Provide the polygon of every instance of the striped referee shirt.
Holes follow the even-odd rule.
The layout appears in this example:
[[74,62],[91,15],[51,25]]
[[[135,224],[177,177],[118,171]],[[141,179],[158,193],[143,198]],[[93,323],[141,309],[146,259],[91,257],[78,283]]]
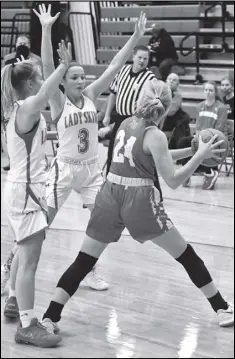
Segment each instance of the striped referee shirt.
[[116,95],[116,110],[119,115],[124,116],[132,116],[135,112],[137,103],[142,87],[146,81],[152,80],[155,76],[154,73],[147,68],[137,73],[132,72],[132,65],[124,65],[114,79],[110,86],[110,91]]

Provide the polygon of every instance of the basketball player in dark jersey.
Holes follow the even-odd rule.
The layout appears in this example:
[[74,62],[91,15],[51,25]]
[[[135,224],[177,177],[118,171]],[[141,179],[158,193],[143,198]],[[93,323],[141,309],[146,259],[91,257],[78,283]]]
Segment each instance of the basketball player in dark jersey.
[[[64,291],[70,297],[75,293],[81,281],[93,267],[101,254],[109,243],[118,241],[125,227],[129,230],[130,235],[136,240],[142,243],[149,240],[166,250],[170,255],[184,267],[193,283],[200,289],[217,315],[220,326],[226,326],[233,325],[234,321],[233,309],[224,299],[216,287],[203,261],[195,252],[191,245],[187,243],[174,226],[164,209],[163,205],[160,201],[159,191],[154,187],[154,170],[157,169],[168,186],[174,189],[183,183],[195,170],[205,158],[217,157],[215,153],[224,152],[216,148],[224,141],[214,142],[217,136],[213,137],[208,143],[204,143],[200,137],[199,149],[186,165],[179,169],[174,168],[174,160],[184,158],[192,154],[191,148],[169,151],[166,136],[158,128],[171,103],[171,95],[170,90],[164,82],[154,79],[144,85],[135,116],[127,119],[121,125],[116,136],[111,167],[106,180],[96,198],[95,206],[88,225],[84,242],[76,259],[59,280],[58,287]],[[65,302],[61,303],[55,295],[45,314],[43,323],[47,324],[47,329],[53,331],[58,330],[57,323],[60,319]]]

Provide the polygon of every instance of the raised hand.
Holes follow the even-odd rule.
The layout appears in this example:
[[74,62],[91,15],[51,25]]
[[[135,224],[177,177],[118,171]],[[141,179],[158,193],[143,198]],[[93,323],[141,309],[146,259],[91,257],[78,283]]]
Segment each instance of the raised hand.
[[25,61],[26,61],[26,60],[23,55],[20,55],[20,58],[16,58],[17,63],[21,63]]
[[224,141],[225,140],[221,140],[214,143],[214,142],[218,136],[218,135],[213,136],[207,143],[203,142],[202,138],[199,134],[199,142],[198,151],[200,151],[204,159],[209,158],[214,158],[218,160],[222,159],[218,156],[216,156],[216,153],[222,153],[226,151],[226,149],[217,149],[217,147],[221,145]]
[[146,27],[146,21],[147,23],[146,15],[145,13],[141,11],[140,17],[139,18],[136,22],[135,27],[135,33],[138,37],[142,37],[147,30],[148,32],[148,29]]
[[34,8],[33,10],[34,12],[38,17],[42,26],[46,27],[47,26],[52,26],[59,16],[60,14],[60,12],[58,12],[53,18],[51,15],[51,4],[49,4],[47,11],[46,8],[45,4],[41,4],[43,5],[39,5],[39,9],[40,13],[38,13]]
[[71,62],[72,58],[71,44],[69,41],[67,49],[66,47],[64,39],[63,41],[62,39],[60,44],[59,42],[59,49],[57,51],[60,58],[60,62],[68,67],[70,62]]

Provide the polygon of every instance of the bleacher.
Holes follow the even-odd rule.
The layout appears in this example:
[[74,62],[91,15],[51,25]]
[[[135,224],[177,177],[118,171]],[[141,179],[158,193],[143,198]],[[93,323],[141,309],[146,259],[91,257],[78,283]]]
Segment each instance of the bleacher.
[[[184,76],[180,76],[181,83],[180,90],[184,99],[183,104],[184,109],[188,112],[191,118],[195,118],[195,109],[198,102],[204,99],[202,85],[194,85],[196,73],[196,51],[192,51],[188,56],[183,56],[181,49],[181,41],[190,33],[199,33],[200,65],[200,71],[203,81],[212,80],[218,82],[233,69],[234,62],[233,58],[234,54],[234,28],[233,24],[234,8],[231,4],[231,2],[227,2],[227,10],[231,14],[225,22],[226,42],[229,45],[226,52],[223,51],[223,44],[221,36],[222,30],[221,22],[222,12],[220,5],[213,7],[206,15],[204,11],[212,5],[203,6],[195,2],[190,4],[184,2],[184,6],[179,2],[171,4],[171,2],[163,3],[156,2],[156,5],[146,6],[138,6],[136,2],[134,7],[129,3],[122,2],[122,6],[112,7],[101,7],[101,22],[100,45],[97,51],[97,60],[98,64],[95,66],[85,66],[86,75],[94,76],[94,79],[102,73],[120,48],[124,45],[129,35],[133,32],[135,19],[139,14],[141,10],[145,11],[148,19],[147,27],[157,23],[159,26],[164,27],[172,36],[179,55],[179,62],[184,66],[186,71]],[[196,46],[196,35],[193,34],[183,42],[183,53],[188,52]],[[151,34],[147,34],[140,40],[139,44],[147,45]],[[104,93],[97,103],[98,108],[103,105],[106,97]]]
[[13,52],[15,48],[15,41],[17,36],[21,34],[26,34],[30,35],[30,19],[31,17],[30,12],[30,8],[26,6],[25,2],[17,1],[2,1],[1,4],[1,63],[4,56],[9,53]]
[[[219,82],[222,77],[233,71],[234,59],[234,7],[231,1],[225,1],[227,8],[224,43],[222,39],[222,9],[218,2],[211,3],[203,2],[158,2],[137,3],[127,2],[100,2],[100,32],[99,47],[96,52],[97,65],[83,65],[87,76],[87,85],[101,75],[117,52],[124,44],[134,29],[135,20],[139,15],[141,10],[146,12],[148,20],[147,27],[155,23],[165,28],[173,37],[179,56],[179,61],[185,68],[185,75],[180,76],[181,83],[180,88],[183,98],[183,106],[192,118],[195,118],[195,110],[197,103],[203,99],[203,86],[199,84],[195,85],[197,67],[195,46],[197,33],[199,42],[199,58],[200,66],[199,71],[203,81],[212,80]],[[7,53],[14,50],[15,36],[20,33],[30,33],[30,2],[7,1],[1,3],[1,59]],[[98,111],[102,106],[108,94],[108,88],[97,101]],[[149,33],[140,40],[140,44],[147,45],[151,34]],[[223,47],[226,42],[226,52]],[[188,56],[183,56],[188,52],[190,52]]]

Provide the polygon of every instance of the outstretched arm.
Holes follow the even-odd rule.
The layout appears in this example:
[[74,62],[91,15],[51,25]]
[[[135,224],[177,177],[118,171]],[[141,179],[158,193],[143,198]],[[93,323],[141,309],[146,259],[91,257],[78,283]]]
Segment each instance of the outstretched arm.
[[[51,15],[51,5],[49,5],[47,11],[45,4],[41,4],[43,5],[39,5],[39,13],[33,9],[34,12],[38,17],[42,27],[41,57],[43,65],[43,69],[44,79],[46,79],[53,73],[55,69],[53,57],[53,51],[51,39],[51,30],[53,25],[61,13],[57,13],[53,18]],[[61,111],[63,107],[65,99],[63,94],[59,88],[59,84],[55,92],[53,97],[49,100],[50,108],[51,106],[52,119],[57,118]]]
[[85,89],[84,94],[88,97],[94,102],[99,96],[102,92],[108,88],[111,82],[120,69],[125,63],[128,59],[132,51],[137,44],[139,40],[144,34],[146,30],[145,25],[146,27],[146,18],[145,13],[141,12],[140,16],[135,26],[135,31],[134,33],[122,49],[118,53],[114,58],[106,70],[99,79],[95,81]]
[[34,125],[35,121],[38,121],[34,117],[35,114],[44,109],[49,99],[52,98],[58,87],[66,71],[71,60],[70,56],[71,50],[71,44],[68,45],[68,50],[67,50],[64,42],[63,39],[60,45],[59,43],[59,49],[58,51],[61,61],[60,65],[57,68],[42,85],[40,89],[36,95],[28,97],[23,103],[20,107],[19,114],[20,122],[16,124],[23,133],[30,131]]

